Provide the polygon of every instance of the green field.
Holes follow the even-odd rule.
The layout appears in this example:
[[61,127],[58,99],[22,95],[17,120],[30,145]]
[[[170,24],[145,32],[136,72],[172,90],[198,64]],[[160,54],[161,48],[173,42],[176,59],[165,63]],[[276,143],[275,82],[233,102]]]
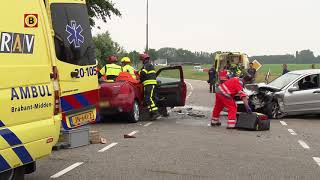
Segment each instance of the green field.
[[[281,75],[282,73],[282,65],[280,64],[266,64],[258,71],[257,78],[257,82],[263,82],[265,76],[269,70],[270,68],[271,72],[271,76],[270,78],[271,80]],[[205,72],[197,72],[193,70],[193,66],[183,66],[184,73],[185,79],[189,79],[204,80],[204,81],[208,80],[208,74]],[[289,64],[288,67],[289,71],[305,69],[309,69],[311,68],[311,64]],[[162,77],[166,77],[175,78],[179,77],[179,76],[178,72],[171,71],[163,74],[162,73]],[[210,65],[204,65],[201,67],[205,68],[209,68],[212,66]],[[320,63],[315,66],[320,69]]]

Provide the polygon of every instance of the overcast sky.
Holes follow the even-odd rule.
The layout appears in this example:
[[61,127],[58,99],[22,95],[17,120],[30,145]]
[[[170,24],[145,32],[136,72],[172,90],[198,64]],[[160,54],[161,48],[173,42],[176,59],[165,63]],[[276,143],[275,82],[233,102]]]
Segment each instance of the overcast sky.
[[[320,54],[320,0],[149,0],[150,8],[150,48],[172,47],[200,51],[214,52],[219,50],[224,51],[239,51],[244,52],[250,55],[277,54],[294,54],[296,50],[310,49],[314,51],[316,55]],[[94,35],[107,30],[111,33],[112,38],[123,46],[127,50],[137,50],[142,51],[145,46],[145,16],[146,0],[112,0],[122,13],[122,17],[118,18],[114,17],[106,23],[98,22],[102,30],[94,29]]]

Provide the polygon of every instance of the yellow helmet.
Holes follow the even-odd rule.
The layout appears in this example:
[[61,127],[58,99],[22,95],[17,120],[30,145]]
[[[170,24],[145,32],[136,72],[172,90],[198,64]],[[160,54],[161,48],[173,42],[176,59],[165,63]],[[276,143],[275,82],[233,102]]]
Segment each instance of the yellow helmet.
[[123,57],[121,60],[122,63],[131,63],[131,61],[129,57]]

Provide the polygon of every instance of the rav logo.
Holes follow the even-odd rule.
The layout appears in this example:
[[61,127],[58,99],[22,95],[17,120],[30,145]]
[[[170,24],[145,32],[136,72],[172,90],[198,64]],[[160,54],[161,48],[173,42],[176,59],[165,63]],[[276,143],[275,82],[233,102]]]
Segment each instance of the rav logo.
[[3,32],[1,33],[0,48],[0,53],[12,53],[29,54],[33,54],[35,35],[17,33],[7,32]]
[[80,47],[80,43],[84,43],[84,37],[81,33],[83,32],[83,29],[81,25],[77,25],[76,21],[72,20],[71,22],[71,26],[69,25],[66,26],[66,32],[70,35],[67,38],[67,39],[71,46],[71,43],[72,45],[73,43],[76,48]]

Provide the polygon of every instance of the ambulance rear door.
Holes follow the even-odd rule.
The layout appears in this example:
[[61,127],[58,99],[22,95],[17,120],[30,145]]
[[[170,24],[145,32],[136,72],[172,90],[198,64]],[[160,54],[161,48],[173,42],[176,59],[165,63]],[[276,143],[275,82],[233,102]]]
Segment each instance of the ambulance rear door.
[[97,63],[95,56],[94,48],[88,14],[86,5],[84,1],[68,0],[49,0],[50,13],[52,22],[52,27],[54,31],[54,38],[58,70],[59,72],[59,80],[61,91],[61,104],[63,115],[63,122],[62,124],[65,129],[70,129],[91,123],[96,121],[97,115],[97,110],[96,106],[98,102],[98,81],[96,69]]

